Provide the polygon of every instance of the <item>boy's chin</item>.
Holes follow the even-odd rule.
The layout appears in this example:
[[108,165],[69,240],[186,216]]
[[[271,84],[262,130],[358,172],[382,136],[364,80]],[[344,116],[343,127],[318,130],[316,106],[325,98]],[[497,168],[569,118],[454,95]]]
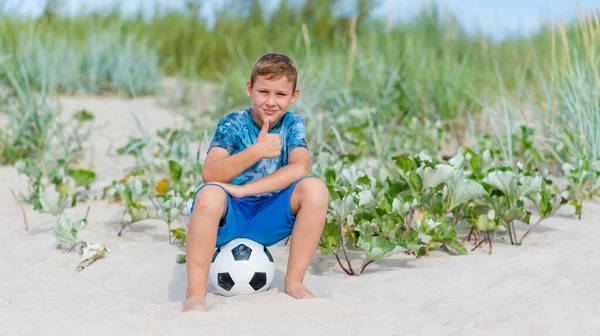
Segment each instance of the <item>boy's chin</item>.
[[268,120],[271,125],[273,125],[278,122],[281,117],[282,117],[282,113],[279,112],[271,115],[263,112],[262,116],[262,120]]

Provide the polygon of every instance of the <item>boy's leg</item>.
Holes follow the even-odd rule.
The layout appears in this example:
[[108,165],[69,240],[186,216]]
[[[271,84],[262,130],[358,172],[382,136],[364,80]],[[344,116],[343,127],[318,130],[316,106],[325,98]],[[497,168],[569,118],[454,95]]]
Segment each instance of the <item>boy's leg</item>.
[[316,297],[303,286],[303,279],[309,264],[316,249],[325,223],[329,201],[329,194],[326,185],[319,179],[311,177],[305,178],[298,183],[293,190],[290,200],[291,213],[296,216],[294,227],[292,231],[289,260],[285,282],[285,292],[289,295],[299,299]]
[[197,192],[188,230],[186,245],[186,262],[188,286],[183,310],[184,312],[195,310],[207,311],[205,302],[208,272],[216,243],[216,239],[220,220],[224,217],[227,210],[227,196],[225,192],[221,187],[213,185],[207,185]]

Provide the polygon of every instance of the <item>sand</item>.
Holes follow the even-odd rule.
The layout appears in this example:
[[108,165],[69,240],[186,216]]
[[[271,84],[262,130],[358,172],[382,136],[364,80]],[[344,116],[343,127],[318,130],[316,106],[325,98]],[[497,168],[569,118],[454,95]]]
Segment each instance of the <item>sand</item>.
[[[53,218],[25,207],[30,228],[26,233],[21,212],[9,190],[26,191],[26,180],[12,167],[0,167],[0,217],[2,256],[0,260],[0,335],[178,335],[182,334],[211,335],[328,335],[522,335],[600,335],[600,254],[596,245],[600,232],[600,205],[596,200],[585,207],[582,220],[567,217],[555,217],[544,223],[519,247],[511,246],[499,234],[492,255],[487,255],[487,246],[464,256],[452,256],[435,250],[430,256],[419,259],[403,255],[377,262],[359,277],[347,277],[332,258],[315,254],[305,280],[306,284],[320,298],[313,300],[294,300],[283,293],[283,282],[289,248],[281,243],[271,248],[276,264],[276,275],[271,289],[263,293],[229,298],[221,296],[210,286],[207,302],[210,313],[181,313],[186,287],[186,266],[174,262],[180,248],[168,244],[166,224],[155,221],[141,222],[118,238],[116,221],[121,213],[119,207],[103,201],[94,201],[67,211],[79,219],[90,205],[89,224],[79,236],[84,240],[107,244],[112,252],[81,272],[74,271],[80,259],[76,252],[67,253],[53,247]],[[95,113],[99,123],[108,126],[97,129],[82,165],[92,164],[100,177],[94,188],[100,188],[123,174],[131,159],[107,156],[105,152],[113,146],[124,144],[136,128],[131,117],[132,113],[140,115],[151,130],[181,123],[180,119],[155,104],[152,98],[129,100],[118,98],[71,97],[60,99],[64,110],[70,114],[84,107]]]

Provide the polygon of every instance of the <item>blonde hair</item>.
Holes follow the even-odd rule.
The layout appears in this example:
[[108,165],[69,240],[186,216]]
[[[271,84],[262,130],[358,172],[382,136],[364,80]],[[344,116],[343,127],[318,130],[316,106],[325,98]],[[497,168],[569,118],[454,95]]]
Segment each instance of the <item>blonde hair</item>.
[[262,56],[253,64],[250,81],[252,86],[254,85],[257,76],[263,76],[269,79],[278,79],[284,76],[292,83],[295,91],[298,78],[296,65],[291,58],[282,54],[270,53]]

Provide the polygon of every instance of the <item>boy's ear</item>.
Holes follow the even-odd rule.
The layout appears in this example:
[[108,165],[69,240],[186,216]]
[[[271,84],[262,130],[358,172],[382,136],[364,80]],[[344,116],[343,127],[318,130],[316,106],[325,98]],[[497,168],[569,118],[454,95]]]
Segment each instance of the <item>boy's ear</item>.
[[298,88],[296,88],[293,93],[292,95],[292,99],[290,100],[290,104],[294,104],[295,102],[299,96],[300,92]]
[[247,81],[246,86],[246,93],[249,98],[253,97],[252,96],[252,83],[249,81]]

